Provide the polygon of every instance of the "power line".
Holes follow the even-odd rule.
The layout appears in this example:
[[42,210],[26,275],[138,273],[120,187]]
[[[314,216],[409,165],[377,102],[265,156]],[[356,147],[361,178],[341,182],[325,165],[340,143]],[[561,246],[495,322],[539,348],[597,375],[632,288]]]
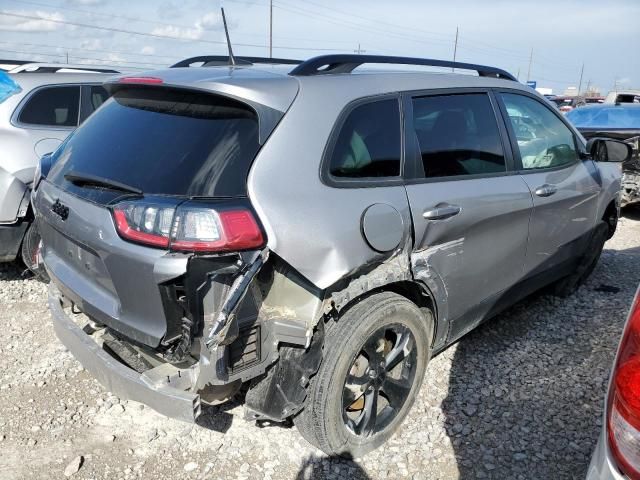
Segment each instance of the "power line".
[[[152,64],[129,62],[122,60],[110,60],[91,57],[84,57],[74,56],[71,58],[79,60],[96,61],[106,64],[127,66],[127,68],[132,68],[149,69],[150,66],[161,66],[166,67],[166,64]],[[7,49],[0,46],[0,51],[5,52],[22,54],[27,55],[33,55],[37,57],[44,57],[65,58],[68,56],[62,53],[56,54],[51,53],[31,52],[20,50]],[[128,65],[133,65],[137,67],[131,67]]]
[[25,46],[43,48],[53,48],[65,50],[101,53],[110,54],[119,54],[133,56],[160,58],[175,60],[176,56],[151,54],[128,52],[120,50],[115,50],[111,49],[107,50],[99,49],[93,49],[78,47],[71,47],[58,45],[44,44],[8,42],[0,39],[0,44],[5,44],[17,46]]
[[54,5],[26,0],[8,0],[17,3],[67,11],[79,13],[92,16],[99,16],[109,18],[138,22],[168,26],[172,26],[186,28],[194,28],[194,25],[189,26],[155,20],[151,20],[126,16],[122,15],[103,13],[105,12],[92,11],[81,9],[60,5]]
[[[330,23],[336,24],[340,26],[346,26],[352,29],[355,29],[378,35],[383,34],[389,37],[416,42],[424,45],[427,41],[410,36],[387,31],[386,30],[371,28],[358,23],[340,18],[336,18],[319,13],[306,10],[288,3],[286,4],[281,0],[278,0],[273,6],[287,12],[299,15],[323,20]],[[450,45],[450,41],[438,40],[431,40],[428,42],[446,45]]]
[[[404,25],[395,24],[378,19],[374,19],[369,17],[362,17],[359,13],[357,18],[370,22],[389,26],[403,31],[410,30],[425,35],[430,35],[444,37],[450,40],[451,36],[449,33],[426,31],[428,30],[419,29]],[[310,0],[302,0],[302,2],[334,12],[354,17],[356,16],[353,12],[349,13],[344,10],[339,10],[332,7],[329,7]]]
[[[42,21],[59,24],[106,31],[163,39],[176,40],[186,42],[190,41],[218,45],[226,45],[226,43],[221,41],[209,40],[198,38],[182,38],[175,36],[142,32],[111,27],[107,27],[94,25],[78,22],[38,17],[39,16],[26,15],[3,11],[0,11],[0,15],[25,19]],[[279,46],[274,45],[274,48],[289,50],[316,51],[342,51],[342,49],[314,48],[310,47],[293,47],[281,45]],[[267,46],[263,44],[235,43],[236,46],[264,48]]]
[[[91,11],[64,6],[53,5],[25,0],[8,0],[10,1],[30,5],[85,14],[92,16],[99,16],[107,18],[122,19],[133,22],[140,22],[187,29],[197,29],[196,25],[189,25],[165,22],[125,16],[101,12]],[[252,2],[241,0],[226,0],[234,3],[245,4],[266,7],[266,4]],[[284,40],[309,41],[309,38],[279,36],[279,38]],[[246,33],[234,32],[234,36],[237,35],[257,37],[263,35]],[[328,40],[321,40],[326,43],[339,43],[346,46],[347,42],[342,41]],[[38,18],[41,20],[47,20],[43,18]],[[273,47],[276,48],[286,48],[284,47]],[[238,45],[241,45],[233,42]]]
[[[492,50],[500,51],[507,55],[521,59],[528,58],[527,54],[523,52],[496,46],[476,39],[471,37],[464,37],[473,42],[474,47],[470,47],[465,44],[465,50],[473,49],[479,52],[489,52]],[[399,25],[377,19],[363,17],[358,13],[357,18],[368,22],[372,22],[382,25],[387,25],[395,29],[405,31],[410,30],[423,35],[430,35],[451,38],[449,34],[414,28],[404,25]],[[540,61],[539,58],[547,58],[542,55],[538,54],[536,63],[550,66],[554,66],[556,70],[560,69],[568,72],[573,70],[565,63],[561,63],[554,61]],[[333,12],[354,17],[355,15],[344,10],[340,10],[320,4],[311,0],[301,0],[301,2],[315,6]],[[424,38],[419,39],[413,36],[402,34],[402,38],[406,38],[423,43],[434,42]],[[478,44],[490,47],[491,50],[483,49],[474,46]],[[312,14],[322,15],[317,12],[306,11]],[[304,10],[303,8],[296,6],[297,9]],[[362,27],[366,27],[361,24],[356,24]],[[289,4],[289,9],[294,5]],[[277,0],[281,3],[285,3],[281,0]],[[557,67],[562,65],[562,69]],[[243,0],[234,0],[239,2]],[[342,17],[340,20],[345,21]]]

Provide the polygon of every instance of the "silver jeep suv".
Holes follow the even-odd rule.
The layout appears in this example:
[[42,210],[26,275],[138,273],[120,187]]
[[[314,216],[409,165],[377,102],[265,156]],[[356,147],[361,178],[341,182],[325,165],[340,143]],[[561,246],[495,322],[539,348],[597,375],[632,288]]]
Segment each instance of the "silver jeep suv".
[[[620,164],[595,162],[591,152],[606,152],[610,162],[623,160],[630,154],[625,144],[595,139],[588,143],[545,99],[501,70],[485,66],[399,57],[331,55],[300,62],[238,57],[234,66],[218,66],[228,58],[202,57],[187,60],[170,69],[110,80],[105,86],[113,96],[57,150],[41,174],[33,199],[44,244],[44,262],[51,279],[50,306],[57,335],[73,354],[107,388],[121,397],[141,401],[167,416],[194,422],[203,404],[223,401],[244,388],[247,419],[279,422],[291,418],[306,439],[327,453],[358,457],[382,444],[399,427],[420,389],[429,359],[485,320],[534,291],[550,284],[562,296],[571,293],[595,266],[604,243],[617,226]],[[476,75],[356,69],[366,63],[422,65],[472,70]]]
[[[21,255],[27,266],[34,268],[33,257],[34,249],[38,244],[36,231],[29,228],[33,217],[29,207],[30,188],[39,159],[42,155],[54,151],[73,130],[108,98],[108,93],[101,85],[107,78],[120,72],[113,69],[80,65],[52,64],[17,62],[5,73],[0,71],[0,86],[5,85],[0,96],[0,262],[12,261]],[[8,67],[11,61],[0,59],[0,67]]]

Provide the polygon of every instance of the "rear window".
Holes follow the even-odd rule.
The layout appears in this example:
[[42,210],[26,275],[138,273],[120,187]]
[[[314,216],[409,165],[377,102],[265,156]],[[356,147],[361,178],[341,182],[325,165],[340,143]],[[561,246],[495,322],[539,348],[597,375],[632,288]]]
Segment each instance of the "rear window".
[[79,128],[68,139],[56,152],[53,159],[55,163],[49,176],[50,181],[82,196],[96,196],[87,192],[91,187],[76,186],[64,180],[64,174],[71,171],[106,178],[138,188],[146,194],[213,197],[240,196],[246,195],[246,180],[250,166],[259,148],[258,121],[255,112],[243,103],[216,95],[178,90],[139,87],[118,91]]

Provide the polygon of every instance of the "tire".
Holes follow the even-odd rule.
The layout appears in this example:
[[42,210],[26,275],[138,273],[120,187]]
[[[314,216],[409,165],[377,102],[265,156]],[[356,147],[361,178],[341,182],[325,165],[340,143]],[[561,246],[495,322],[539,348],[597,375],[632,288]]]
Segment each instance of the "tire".
[[[304,409],[293,421],[306,440],[329,455],[339,455],[349,458],[360,457],[380,446],[395,432],[411,408],[420,389],[430,356],[434,327],[434,317],[430,310],[420,308],[402,296],[387,291],[367,297],[345,312],[337,322],[331,321],[327,326],[322,364],[310,383]],[[400,354],[396,359],[401,358],[397,364],[392,358],[397,352],[409,350],[408,355]],[[353,392],[368,383],[369,387],[363,394]],[[396,365],[387,372],[385,362]],[[370,413],[375,405],[377,416]],[[375,364],[368,359],[378,360]]]
[[610,226],[604,221],[600,221],[594,230],[589,244],[585,252],[581,258],[574,272],[555,283],[553,291],[554,295],[565,298],[573,294],[578,288],[591,274],[595,268],[600,257],[605,243],[609,236]]
[[41,239],[39,232],[35,224],[31,223],[27,229],[24,236],[21,247],[21,258],[26,267],[34,274],[36,278],[48,284],[49,278],[47,273],[39,260],[39,251]]

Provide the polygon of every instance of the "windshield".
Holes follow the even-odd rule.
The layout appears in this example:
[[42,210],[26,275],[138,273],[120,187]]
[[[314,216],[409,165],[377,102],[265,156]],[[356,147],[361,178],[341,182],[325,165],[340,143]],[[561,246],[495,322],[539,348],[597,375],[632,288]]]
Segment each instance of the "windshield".
[[54,165],[48,177],[50,181],[73,193],[100,202],[95,193],[88,192],[94,187],[83,183],[73,183],[63,177],[70,172],[79,175],[88,175],[129,185],[148,194],[215,197],[246,196],[246,181],[249,169],[259,147],[258,136],[258,121],[255,112],[243,103],[217,95],[172,89],[136,87],[118,91],[60,146],[52,158]]
[[612,107],[592,108],[585,108],[577,109],[567,113],[566,117],[578,128],[599,128],[604,129],[608,128],[631,129],[640,129],[640,108],[632,108],[620,106],[610,106]]

